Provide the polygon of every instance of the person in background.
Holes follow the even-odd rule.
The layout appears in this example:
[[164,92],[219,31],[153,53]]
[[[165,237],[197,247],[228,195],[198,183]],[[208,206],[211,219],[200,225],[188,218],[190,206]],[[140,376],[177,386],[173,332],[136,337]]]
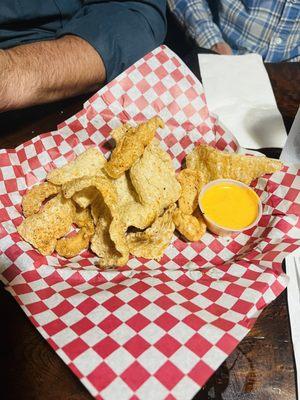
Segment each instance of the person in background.
[[199,0],[168,0],[169,8],[188,35],[194,39],[199,47],[210,49],[220,54],[227,55],[235,54],[256,53],[260,54],[266,62],[300,61],[300,0]]
[[166,32],[166,1],[162,0],[119,1],[91,0],[1,0],[0,5],[0,112],[58,100],[84,93],[95,91],[108,82],[140,58],[163,42]]

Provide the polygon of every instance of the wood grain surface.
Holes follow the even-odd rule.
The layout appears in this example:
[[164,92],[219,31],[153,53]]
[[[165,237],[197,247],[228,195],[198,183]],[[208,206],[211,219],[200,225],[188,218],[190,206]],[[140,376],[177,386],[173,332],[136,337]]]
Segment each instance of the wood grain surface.
[[[202,390],[195,396],[194,400],[278,400],[296,400],[296,392],[294,362],[287,309],[286,291],[261,314],[250,333],[217,371]],[[0,312],[1,318],[0,341],[0,367],[1,375],[0,398],[6,400],[91,400],[92,398],[87,391],[32,325],[10,294],[0,287]],[[40,133],[55,129],[58,124],[81,109],[83,102],[89,95],[54,104],[36,107],[30,109],[11,112],[0,115],[0,147],[12,148]],[[278,104],[287,128],[290,127],[300,101],[300,64],[284,64],[268,64],[267,68]],[[275,148],[272,154],[280,154]],[[196,68],[190,62],[191,68]]]

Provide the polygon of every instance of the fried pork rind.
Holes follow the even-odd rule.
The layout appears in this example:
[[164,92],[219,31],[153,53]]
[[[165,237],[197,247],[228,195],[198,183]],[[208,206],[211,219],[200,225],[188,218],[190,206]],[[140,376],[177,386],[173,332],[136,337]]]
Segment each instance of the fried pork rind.
[[[100,192],[103,203],[98,204],[99,209],[99,216],[94,235],[91,241],[91,249],[100,257],[99,266],[108,267],[121,266],[127,263],[129,256],[128,248],[125,237],[126,227],[121,218],[118,211],[118,196],[114,185],[110,179],[103,174],[99,176],[77,179],[63,186],[63,191],[66,198],[69,198],[73,196],[75,192],[79,191],[86,187],[94,186]],[[108,235],[110,238],[108,241]]]
[[110,134],[117,144],[120,141],[123,136],[127,133],[130,128],[132,128],[129,124],[125,123],[127,124],[123,124],[116,128],[112,130]]
[[94,225],[89,209],[85,209],[81,210],[76,210],[74,217],[73,223],[82,229],[74,235],[66,238],[58,239],[55,249],[60,256],[67,258],[71,258],[77,255],[88,247],[91,238],[94,233]]
[[202,187],[206,182],[204,177],[201,171],[189,169],[181,170],[177,176],[177,180],[181,183],[181,195],[178,201],[179,209],[185,214],[191,214],[195,211],[198,206],[198,195]]
[[163,215],[157,218],[151,226],[143,232],[131,233],[127,235],[127,242],[129,249],[130,253],[137,257],[143,257],[149,259],[155,259],[159,261],[172,239],[175,228],[175,226],[172,219],[172,215],[176,205],[172,205],[165,211]]
[[77,207],[74,217],[73,223],[80,228],[85,227],[87,231],[90,235],[93,235],[94,233],[94,225],[92,217],[89,209],[78,209]]
[[81,228],[74,236],[66,237],[68,238],[63,238],[58,240],[55,248],[56,252],[61,256],[66,258],[70,258],[74,257],[87,248],[89,244],[90,240],[90,236],[87,231],[88,230],[85,227]]
[[72,161],[60,168],[55,169],[49,172],[47,176],[47,180],[52,183],[57,185],[61,185],[78,178],[86,176],[94,176],[98,174],[105,164],[106,160],[96,147],[91,147],[78,156],[75,160]]
[[116,249],[115,244],[111,238],[110,233],[110,228],[112,220],[111,214],[109,209],[102,200],[101,211],[97,223],[95,230],[95,233],[91,241],[91,247],[92,251],[100,257],[101,266],[110,267],[116,266],[119,262],[121,255]]
[[43,203],[47,198],[56,194],[61,190],[61,188],[49,182],[45,182],[35,186],[28,191],[22,200],[22,205],[23,213],[25,217],[38,213]]
[[128,247],[125,238],[126,227],[122,222],[118,214],[114,214],[114,217],[112,217],[113,214],[102,198],[99,198],[98,206],[99,214],[95,231],[95,233],[91,241],[91,250],[100,257],[99,266],[107,268],[125,265],[128,261],[129,255]]
[[123,174],[113,182],[116,188],[118,199],[118,210],[122,220],[127,227],[132,226],[140,229],[144,229],[149,226],[153,222],[157,215],[156,210],[150,205],[144,205],[139,202],[137,194],[131,182],[130,178],[128,174]]
[[106,164],[104,168],[109,176],[115,179],[121,176],[126,171],[142,156],[144,149],[151,141],[154,137],[157,128],[164,128],[164,123],[159,117],[155,117],[139,125],[136,128],[132,127],[127,130],[125,134],[121,131],[120,134],[115,134],[117,141],[117,145],[113,151],[110,159]]
[[97,242],[99,231],[99,226],[102,220],[100,215],[96,228],[96,232],[92,239],[92,243],[91,248],[100,258],[98,265],[105,268],[115,267],[119,266],[123,266],[127,264],[129,257],[129,253],[128,246],[125,239],[126,226],[124,225],[119,217],[115,215],[112,219],[109,228],[109,235],[113,244],[109,251],[103,253],[103,251],[99,252],[99,247]]
[[195,170],[201,171],[204,177],[207,182],[217,179],[225,178],[237,180],[246,184],[250,184],[255,179],[265,174],[273,173],[282,168],[282,164],[280,161],[268,158],[264,156],[249,156],[229,153],[218,150],[213,147],[203,144],[199,144],[186,158],[186,162],[187,168]]
[[102,211],[102,204],[103,200],[101,194],[99,193],[98,192],[97,196],[91,205],[91,214],[95,225],[96,225],[100,215]]
[[181,193],[181,187],[178,181],[176,180],[175,171],[173,167],[171,157],[165,151],[160,148],[158,140],[154,139],[146,148],[142,157],[134,164],[130,170],[130,177],[133,185],[139,197],[140,202],[145,205],[149,205],[160,215],[165,208],[177,201]]
[[60,193],[49,201],[41,211],[36,214],[34,214],[25,219],[18,228],[19,233],[23,239],[31,244],[43,255],[49,255],[54,251],[57,240],[69,232],[75,213],[75,206],[71,200],[65,199],[61,193]]
[[77,204],[82,208],[86,208],[89,206],[90,206],[97,196],[98,192],[97,191],[94,187],[89,187],[84,189],[74,194],[73,198],[72,198],[75,202]]
[[[157,216],[157,212],[152,205],[144,205],[140,203],[138,196],[132,184],[128,170],[118,178],[114,180],[114,183],[117,191],[119,212],[123,221],[127,227],[132,226],[140,229],[144,229],[151,225],[154,220]],[[111,131],[111,135],[115,140],[117,144],[131,127],[127,123]],[[94,213],[97,219],[97,207],[95,204],[94,209]]]
[[202,216],[199,212],[193,215],[184,214],[181,210],[177,208],[173,213],[173,221],[175,225],[177,230],[188,240],[193,242],[199,240],[205,234],[206,230],[206,225]]

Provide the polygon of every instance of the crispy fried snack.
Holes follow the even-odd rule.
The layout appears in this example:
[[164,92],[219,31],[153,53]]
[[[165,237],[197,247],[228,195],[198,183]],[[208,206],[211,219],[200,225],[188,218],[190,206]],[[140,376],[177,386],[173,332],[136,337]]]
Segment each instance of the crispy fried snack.
[[142,155],[145,147],[148,145],[153,138],[158,127],[163,128],[165,123],[158,117],[155,117],[141,124],[136,128],[129,128],[125,133],[115,134],[117,141],[117,146],[113,151],[110,159],[106,164],[104,168],[109,176],[115,179],[130,168]]
[[101,212],[98,219],[94,235],[91,241],[91,247],[92,251],[100,257],[100,261],[102,266],[110,267],[114,267],[118,262],[121,255],[116,249],[115,244],[111,238],[109,230],[112,220],[111,214],[109,209],[102,200],[101,208]]
[[116,128],[112,130],[110,134],[115,141],[117,144],[125,134],[132,128],[129,124],[125,123]]
[[49,201],[39,213],[32,215],[25,219],[18,228],[19,233],[23,239],[31,244],[43,255],[49,255],[54,251],[57,240],[69,232],[75,213],[75,207],[72,201],[73,200],[65,199],[61,193],[60,193]]
[[193,242],[199,240],[203,236],[206,231],[206,225],[203,218],[200,213],[193,215],[184,214],[181,210],[177,208],[173,213],[173,221],[175,225],[177,230],[188,240]]
[[198,195],[203,185],[207,183],[201,171],[188,169],[181,170],[177,176],[177,180],[181,183],[181,195],[178,201],[179,209],[185,214],[192,214],[196,209],[198,205]]
[[76,211],[73,222],[76,226],[80,228],[85,227],[87,231],[90,235],[93,235],[94,233],[94,225],[92,217],[89,209],[81,209],[77,208]]
[[187,168],[201,171],[207,182],[217,179],[226,178],[237,180],[249,185],[254,179],[255,179],[265,174],[269,174],[281,169],[283,164],[279,161],[262,156],[250,156],[227,153],[218,150],[208,145],[200,144],[186,157],[186,162]]
[[[121,218],[118,211],[118,198],[115,187],[110,179],[103,174],[98,176],[77,179],[63,186],[63,191],[66,198],[72,197],[76,191],[79,191],[86,187],[94,186],[99,192],[104,203],[97,206],[100,207],[99,216],[96,227],[95,234],[92,239],[91,244],[91,248],[100,258],[99,265],[105,267],[109,267],[125,265],[127,263],[129,256],[129,252],[125,237],[126,227]],[[107,235],[111,236],[109,242]],[[101,242],[105,239],[105,245]]]
[[75,202],[77,204],[82,208],[86,208],[91,205],[94,200],[97,196],[98,192],[97,191],[94,187],[90,187],[83,189],[79,192],[75,193],[73,197],[72,198]]
[[142,157],[130,168],[130,177],[133,185],[138,195],[140,202],[145,205],[149,205],[156,210],[159,216],[163,211],[166,208],[177,201],[181,193],[181,187],[179,183],[176,179],[175,172],[171,158],[168,153],[161,149],[158,140],[154,139],[146,148]]
[[171,242],[175,228],[175,226],[172,219],[172,215],[176,205],[171,205],[165,212],[163,215],[156,219],[154,223],[149,228],[142,232],[132,233],[127,235],[127,242],[129,249],[130,253],[138,257],[143,257],[149,259],[154,259],[158,260],[162,257],[165,250]]
[[77,255],[82,251],[88,247],[90,240],[94,233],[94,226],[89,209],[79,210],[77,208],[74,218],[73,223],[82,229],[74,235],[66,238],[58,239],[55,249],[60,256],[67,258],[71,258]]
[[[157,216],[158,212],[153,205],[145,205],[140,203],[138,195],[133,186],[128,172],[126,172],[118,178],[114,180],[114,182],[118,196],[118,200],[119,212],[126,226],[133,226],[140,229],[144,229],[151,225]],[[117,144],[131,127],[127,124],[123,124],[111,132],[111,135],[115,140]],[[97,206],[95,204],[93,212],[97,217]]]
[[[84,177],[77,179],[72,180],[62,185],[62,191],[65,197],[68,198],[73,198],[75,194],[80,193],[84,190],[88,188],[92,188],[96,191],[98,196],[100,189],[95,185],[101,185],[101,182],[105,182],[104,187],[106,187],[105,185],[108,181],[110,186],[112,186],[112,183],[110,179],[101,171],[100,171],[98,175],[94,176],[90,176]],[[114,200],[115,201],[117,197],[115,192],[114,190],[115,195]]]
[[61,189],[60,187],[48,182],[43,183],[35,186],[28,191],[22,200],[22,207],[24,216],[27,217],[31,215],[36,214],[40,209],[44,200],[53,195],[57,194]]
[[109,208],[103,200],[98,206],[101,210],[97,223],[94,236],[91,241],[91,250],[100,257],[99,266],[106,268],[108,268],[125,265],[128,261],[129,255],[128,247],[125,241],[125,232],[126,228],[117,215],[112,219],[112,214]]
[[74,257],[87,248],[89,244],[90,240],[90,236],[85,227],[83,227],[75,235],[65,238],[59,239],[57,242],[55,249],[57,253],[61,256],[66,258],[70,258]]
[[121,217],[126,227],[133,226],[140,229],[144,229],[152,224],[157,215],[156,209],[151,205],[144,205],[139,202],[137,194],[131,182],[129,175],[125,173],[118,178],[113,182],[116,188],[118,199],[118,210]]
[[109,233],[112,240],[115,245],[114,256],[106,260],[103,258],[99,260],[98,265],[105,268],[112,267],[123,266],[127,264],[129,257],[129,251],[125,236],[126,231],[126,227],[121,219],[117,213],[114,213],[114,216],[111,212],[112,220],[109,229]]
[[60,168],[55,169],[49,172],[47,176],[47,180],[52,183],[57,185],[61,185],[78,178],[86,176],[93,176],[98,174],[105,164],[106,160],[96,147],[91,147],[78,156],[75,160],[72,161]]
[[103,200],[101,194],[99,193],[98,192],[97,196],[91,205],[91,214],[95,225],[96,225],[100,215],[101,215],[102,209],[102,204]]

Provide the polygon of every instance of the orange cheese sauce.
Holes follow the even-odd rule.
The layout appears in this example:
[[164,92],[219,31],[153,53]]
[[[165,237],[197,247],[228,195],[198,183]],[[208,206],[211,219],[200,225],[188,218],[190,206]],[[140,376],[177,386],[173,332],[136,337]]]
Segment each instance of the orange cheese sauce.
[[243,229],[253,223],[257,217],[259,210],[259,199],[255,192],[249,189],[231,183],[221,182],[209,188],[204,193],[201,199],[201,208],[206,217],[222,227],[236,230]]

